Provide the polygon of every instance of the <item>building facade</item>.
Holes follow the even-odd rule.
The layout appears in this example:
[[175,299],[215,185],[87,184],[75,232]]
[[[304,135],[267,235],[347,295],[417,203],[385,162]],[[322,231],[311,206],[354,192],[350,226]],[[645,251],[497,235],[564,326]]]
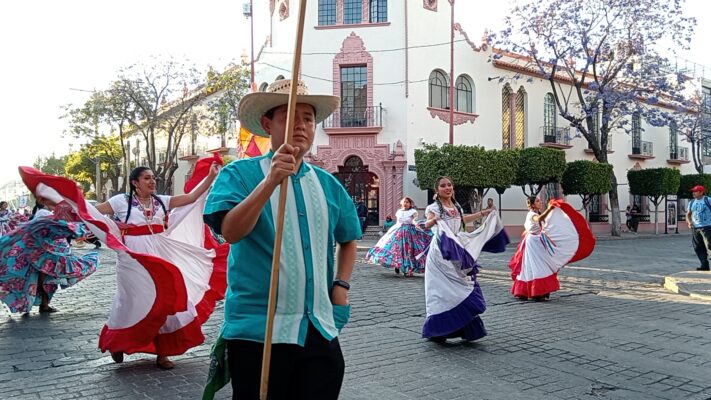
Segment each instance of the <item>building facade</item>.
[[[485,38],[473,38],[456,23],[449,1],[437,0],[408,1],[366,0],[322,0],[308,3],[302,51],[301,77],[313,93],[331,93],[341,98],[341,108],[318,127],[314,146],[309,156],[310,160],[338,177],[352,196],[367,199],[370,224],[380,225],[387,215],[394,215],[402,195],[413,198],[418,208],[424,208],[430,200],[416,178],[414,151],[425,143],[448,144],[453,119],[453,144],[478,145],[493,149],[543,146],[563,149],[568,161],[594,158],[584,138],[578,138],[558,113],[552,101],[548,81],[524,73],[520,79],[514,79],[523,72],[504,57],[491,62],[492,49]],[[625,172],[630,169],[668,167],[680,169],[683,175],[695,171],[689,160],[689,150],[674,127],[653,127],[636,115],[632,122],[632,132],[612,132],[608,150],[619,184],[620,209],[637,202],[646,221],[652,213],[646,199],[628,195]],[[261,91],[276,79],[290,76],[297,17],[289,12],[298,9],[298,0],[270,0],[269,21],[254,21],[270,25],[270,37],[256,64],[256,81]],[[511,188],[500,198],[504,223],[514,231],[521,226],[526,212],[523,194],[518,188]],[[609,209],[606,195],[593,199],[590,218],[595,229],[609,231]],[[543,197],[562,196],[559,185],[550,185],[543,192]],[[571,196],[568,200],[581,209],[579,198]],[[448,95],[451,79],[455,88],[453,99]]]

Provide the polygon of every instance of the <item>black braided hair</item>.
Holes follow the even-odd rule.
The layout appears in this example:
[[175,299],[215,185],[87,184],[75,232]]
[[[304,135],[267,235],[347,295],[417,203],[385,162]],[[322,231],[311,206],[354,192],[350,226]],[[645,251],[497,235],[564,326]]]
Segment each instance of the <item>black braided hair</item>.
[[528,196],[526,202],[527,200],[527,205],[530,211],[531,210],[537,212],[541,210],[533,210],[534,205],[537,198],[536,196]]
[[[151,169],[144,166],[139,166],[132,170],[129,176],[129,193],[127,197],[128,206],[127,213],[124,223],[128,222],[131,212],[132,207],[131,204],[134,192],[136,191],[136,188],[132,181],[138,181],[142,173]],[[151,192],[151,197],[157,200],[161,207],[164,213],[164,220],[166,220],[168,215],[166,208],[163,202],[159,197],[152,193]]]
[[[440,217],[442,218],[445,216],[444,207],[439,198],[437,192],[438,186],[441,180],[446,179],[452,182],[452,179],[447,176],[441,176],[436,179],[435,183],[434,188],[435,193],[433,197],[437,204],[440,212]],[[465,226],[464,219],[464,215],[463,210],[460,204],[459,204],[454,196],[454,192],[453,190],[452,201],[458,212],[460,218],[462,231]]]

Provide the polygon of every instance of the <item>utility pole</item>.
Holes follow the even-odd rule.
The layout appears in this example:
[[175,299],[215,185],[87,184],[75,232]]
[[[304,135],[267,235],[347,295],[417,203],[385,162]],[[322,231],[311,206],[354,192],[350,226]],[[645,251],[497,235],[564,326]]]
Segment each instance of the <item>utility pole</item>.
[[455,0],[449,0],[451,7],[450,36],[450,76],[449,99],[449,144],[453,144],[454,134],[454,85],[455,81],[454,72],[454,4]]

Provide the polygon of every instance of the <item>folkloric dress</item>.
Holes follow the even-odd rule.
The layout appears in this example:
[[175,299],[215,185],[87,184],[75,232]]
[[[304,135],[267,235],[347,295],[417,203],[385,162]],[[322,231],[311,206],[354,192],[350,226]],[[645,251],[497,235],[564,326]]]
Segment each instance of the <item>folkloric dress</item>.
[[11,219],[13,215],[13,213],[10,209],[6,209],[1,211],[0,212],[0,236],[5,235],[6,235],[11,231],[10,222]]
[[380,239],[374,247],[369,250],[367,256],[368,260],[387,268],[398,268],[402,270],[403,274],[410,274],[414,272],[420,273],[424,271],[425,267],[425,257],[417,257],[424,252],[431,239],[431,234],[422,230],[422,229],[415,225],[414,220],[417,211],[413,209],[405,210],[400,209],[396,212],[397,223],[388,230]]
[[[55,201],[65,199],[73,206],[74,210],[100,240],[117,252],[117,290],[107,323],[102,329],[98,347],[103,351],[131,353],[142,352],[167,356],[181,354],[204,341],[201,325],[208,319],[217,301],[223,298],[226,287],[226,264],[229,247],[215,240],[210,229],[202,221],[202,213],[207,191],[194,203],[181,207],[170,209],[170,196],[159,196],[169,214],[166,219],[162,207],[154,198],[152,205],[145,209],[137,202],[131,201],[131,214],[127,225],[118,226],[116,222],[104,216],[86,201],[75,183],[67,179],[43,174],[33,168],[21,167],[21,174],[27,186],[36,194]],[[212,162],[222,163],[219,157],[199,160],[192,178],[186,185],[186,193],[196,187],[208,173]],[[120,195],[109,200],[120,221],[124,222],[129,205],[125,195]]]
[[38,291],[38,278],[40,273],[44,273],[43,289],[50,299],[60,286],[62,290],[84,279],[96,270],[99,262],[97,253],[93,252],[80,256],[73,253],[66,237],[80,237],[87,233],[86,227],[79,223],[47,217],[34,219],[20,226],[11,233],[0,238],[0,298],[13,312],[28,313],[33,305],[40,305],[41,301]]
[[427,256],[427,264],[425,274],[426,320],[422,329],[422,337],[437,339],[461,337],[466,340],[476,340],[487,334],[479,314],[483,313],[486,308],[484,297],[476,278],[479,268],[477,260],[481,251],[494,252],[503,252],[509,240],[497,213],[493,212],[488,215],[480,227],[471,233],[461,231],[462,221],[457,209],[444,207],[442,214],[438,204],[434,203],[425,210],[441,217],[433,228],[435,232]]
[[531,211],[527,214],[524,226],[525,230],[516,252],[511,259],[509,264],[514,282],[511,291],[514,296],[524,298],[531,298],[543,296],[560,289],[556,273],[567,264],[586,258],[594,250],[595,240],[584,217],[567,203],[561,200],[555,200],[552,204],[554,208],[542,224],[532,219],[539,214]]

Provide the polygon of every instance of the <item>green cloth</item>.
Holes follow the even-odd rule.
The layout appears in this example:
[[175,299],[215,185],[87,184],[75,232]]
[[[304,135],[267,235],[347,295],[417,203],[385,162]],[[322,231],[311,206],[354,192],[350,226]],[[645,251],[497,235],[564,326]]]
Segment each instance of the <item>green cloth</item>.
[[221,334],[215,343],[212,347],[210,358],[210,364],[207,382],[203,394],[202,400],[213,400],[216,392],[229,383],[230,379],[230,373],[226,348],[228,343],[223,338]]

